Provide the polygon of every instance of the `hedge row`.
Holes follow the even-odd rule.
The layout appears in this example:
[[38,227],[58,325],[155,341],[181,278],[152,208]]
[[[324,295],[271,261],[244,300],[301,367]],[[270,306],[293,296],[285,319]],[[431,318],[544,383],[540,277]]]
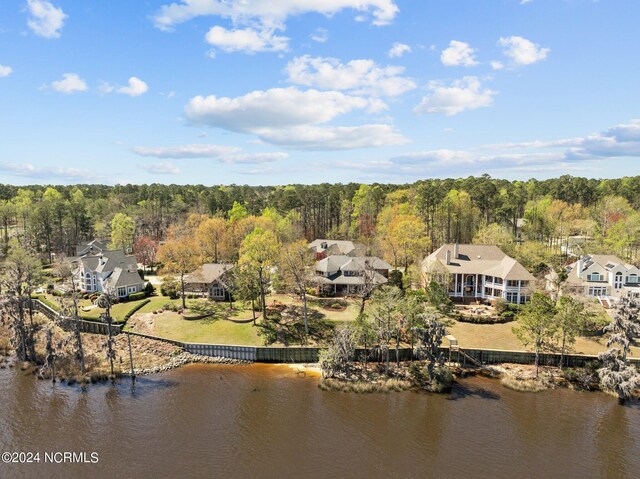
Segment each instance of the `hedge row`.
[[[151,300],[149,299],[144,299],[146,300],[142,301],[129,311],[124,317],[122,322],[123,324],[127,322],[130,317],[147,304],[151,302]],[[144,293],[139,293],[143,294],[144,297]]]
[[143,291],[139,292],[130,294],[129,293],[128,300],[133,301],[142,299],[146,297],[148,295]]
[[[129,310],[121,320],[114,318],[113,320],[114,324],[122,325],[126,323],[130,317],[140,309],[151,301],[150,299],[146,299],[137,304],[130,310]],[[91,317],[80,315],[80,318],[87,321],[96,322],[103,322],[99,318]]]
[[44,295],[31,295],[32,299],[37,299],[55,311],[59,311],[60,310],[60,306],[56,303],[50,300]]
[[455,318],[457,321],[475,324],[502,324],[514,321],[514,315],[492,316],[471,316],[459,314]]

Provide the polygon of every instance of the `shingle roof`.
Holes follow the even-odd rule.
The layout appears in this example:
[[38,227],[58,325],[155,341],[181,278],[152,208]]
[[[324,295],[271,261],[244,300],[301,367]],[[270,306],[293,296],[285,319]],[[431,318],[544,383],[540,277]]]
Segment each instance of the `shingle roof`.
[[191,274],[185,276],[184,280],[186,284],[190,283],[205,284],[210,284],[216,280],[220,280],[223,275],[228,271],[233,268],[233,264],[227,264],[212,263],[208,264],[204,264]]
[[136,272],[131,272],[125,269],[119,268],[121,267],[116,267],[107,279],[106,282],[111,289],[114,290],[119,287],[125,286],[138,285],[144,282],[136,270]]
[[[365,284],[365,278],[362,276],[345,276],[341,271],[328,277],[319,276],[315,276],[314,280],[321,284],[351,285],[361,285]],[[389,279],[374,271],[370,271],[370,284],[379,285],[387,283]]]
[[111,250],[95,255],[87,255],[74,260],[84,269],[99,273],[110,273],[119,268],[136,275],[142,281],[137,271],[137,264],[134,257],[126,254],[121,250]]
[[[637,271],[637,268],[633,265],[626,263],[614,255],[593,254],[595,255],[587,255],[582,258],[582,269],[581,273],[594,265],[598,265],[605,270],[609,271],[619,265],[622,265],[627,271],[632,272]],[[567,282],[574,285],[588,284],[601,285],[604,281],[593,281],[579,277],[576,270],[578,263],[577,261],[568,266],[567,270]],[[553,278],[555,274],[553,272],[547,277]]]
[[94,254],[102,252],[107,250],[107,244],[99,240],[95,239],[89,242],[76,245],[76,256],[83,256],[89,254]]
[[[532,281],[536,279],[518,262],[504,253],[501,249],[494,245],[478,245],[462,244],[458,245],[459,253],[457,259],[454,254],[455,244],[445,244],[424,259],[422,265],[423,270],[428,270],[435,267],[439,268],[443,267],[451,273],[480,274],[499,277],[504,279]],[[450,251],[450,264],[447,264],[447,251]]]
[[317,239],[307,245],[316,253],[320,253],[324,252],[328,255],[342,255],[355,256],[363,253],[364,247],[360,244],[345,240]]
[[385,261],[376,257],[354,257],[343,255],[333,255],[316,262],[316,271],[325,272],[335,272],[339,270],[346,271],[364,271],[368,265],[368,267],[375,270],[390,270],[392,267]]

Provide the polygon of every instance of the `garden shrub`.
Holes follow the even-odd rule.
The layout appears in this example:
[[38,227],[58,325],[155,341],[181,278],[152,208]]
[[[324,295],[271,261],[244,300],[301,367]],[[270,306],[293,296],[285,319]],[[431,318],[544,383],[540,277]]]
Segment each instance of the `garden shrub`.
[[155,291],[155,287],[149,282],[147,282],[145,286],[144,291],[147,296],[151,296],[154,292]]

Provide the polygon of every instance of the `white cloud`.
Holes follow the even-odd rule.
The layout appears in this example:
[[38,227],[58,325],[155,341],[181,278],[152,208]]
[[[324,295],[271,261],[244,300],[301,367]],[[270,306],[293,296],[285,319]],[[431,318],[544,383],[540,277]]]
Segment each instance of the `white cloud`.
[[529,65],[545,59],[550,51],[550,48],[543,48],[527,39],[519,36],[511,36],[509,37],[501,37],[498,42],[499,45],[505,47],[504,54],[512,60],[517,65]]
[[88,170],[66,167],[39,167],[28,163],[22,164],[0,163],[0,170],[14,176],[25,177],[35,179],[42,179],[50,181],[55,178],[67,181],[104,181],[106,178]]
[[439,82],[431,82],[429,87],[433,94],[424,97],[419,105],[413,109],[415,113],[443,113],[448,116],[452,116],[467,110],[472,110],[483,107],[487,107],[491,105],[496,92],[486,88],[482,89],[481,84],[477,77],[473,76],[469,76],[458,80],[454,80],[448,87]]
[[343,64],[337,59],[333,58],[310,57],[306,55],[295,58],[287,64],[286,71],[290,82],[311,87],[336,90],[349,90],[356,94],[362,95],[385,96],[398,96],[417,87],[414,81],[408,78],[400,76],[404,72],[404,67],[392,66],[380,67],[373,60],[359,59]]
[[140,168],[152,174],[179,174],[181,171],[177,166],[169,162],[160,162],[140,165]]
[[357,109],[375,112],[383,109],[387,106],[379,100],[346,95],[336,91],[321,92],[313,89],[301,91],[294,87],[276,88],[264,91],[254,91],[242,96],[234,98],[210,96],[198,96],[191,99],[185,108],[185,117],[193,123],[218,127],[237,132],[255,132],[262,128],[286,128],[299,125],[325,123],[338,116]]
[[387,55],[391,58],[395,58],[402,57],[406,53],[413,51],[409,45],[397,42],[395,42],[392,46]]
[[446,66],[465,66],[467,67],[476,65],[479,63],[475,60],[474,53],[475,51],[468,43],[455,40],[451,40],[448,48],[442,51],[441,56],[441,62]]
[[13,70],[11,67],[2,65],[0,63],[0,77],[6,77],[10,75],[13,71]]
[[76,74],[74,73],[65,73],[62,80],[54,81],[49,85],[53,90],[67,94],[75,92],[80,92],[87,91],[88,87],[85,81]]
[[188,145],[173,147],[134,147],[132,151],[141,156],[178,159],[179,158],[219,158],[228,155],[237,153],[241,151],[239,147],[205,144],[192,144]]
[[64,22],[67,16],[62,9],[54,6],[49,2],[45,0],[27,0],[27,4],[30,15],[27,23],[33,32],[40,36],[47,38],[58,38],[64,25]]
[[616,125],[598,133],[593,133],[583,137],[546,141],[537,140],[526,142],[485,145],[483,149],[514,150],[512,149],[529,150],[552,149],[563,148],[562,159],[567,161],[590,160],[601,158],[640,157],[640,119],[634,119],[626,123]]
[[493,70],[500,70],[504,69],[504,65],[502,62],[498,61],[491,61],[490,65]]
[[328,41],[329,35],[328,37],[328,32],[326,29],[322,28],[317,28],[310,36],[311,39],[319,43],[324,43]]
[[131,76],[128,81],[128,85],[125,87],[121,87],[116,90],[119,93],[128,95],[134,97],[136,97],[141,95],[148,91],[148,86],[145,82],[135,76]]
[[244,152],[241,147],[207,144],[191,144],[172,147],[133,147],[133,152],[141,156],[149,157],[179,159],[208,158],[217,160],[224,163],[245,164],[254,164],[274,162],[288,158],[288,154],[284,152],[262,152],[252,153]]
[[99,85],[98,90],[101,95],[105,95],[110,93],[114,91],[115,87],[106,82],[102,81],[101,81]]
[[384,25],[390,23],[395,17],[399,10],[393,0],[281,0],[275,1],[265,0],[182,0],[168,5],[163,5],[153,19],[155,26],[163,30],[170,30],[176,25],[200,16],[217,16],[232,20],[234,24],[259,24],[265,26],[282,26],[288,17],[310,13],[318,13],[327,16],[331,16],[345,9],[352,9],[370,14],[374,25]]
[[205,37],[207,42],[211,45],[227,52],[233,52],[242,51],[248,53],[252,53],[268,51],[282,51],[288,49],[288,42],[289,38],[282,36],[275,35],[274,30],[265,28],[258,30],[251,28],[227,30],[226,28],[219,26],[214,26],[208,32]]
[[[459,177],[462,170],[467,174],[490,173],[494,174],[545,175],[588,172],[592,173],[595,169],[608,170],[615,168],[613,160],[623,158],[640,158],[640,119],[635,119],[583,137],[546,141],[537,140],[517,143],[509,143],[486,145],[473,149],[465,150],[441,149],[409,152],[386,159],[350,162],[333,162],[331,168],[355,170],[376,179],[387,177],[420,178],[428,175],[438,177]],[[521,151],[500,151],[517,149]]]
[[304,150],[321,151],[379,147],[404,144],[410,141],[397,131],[393,126],[384,124],[372,124],[350,127],[319,127],[306,125],[285,129],[263,129],[258,132],[259,137],[266,142],[295,149]]

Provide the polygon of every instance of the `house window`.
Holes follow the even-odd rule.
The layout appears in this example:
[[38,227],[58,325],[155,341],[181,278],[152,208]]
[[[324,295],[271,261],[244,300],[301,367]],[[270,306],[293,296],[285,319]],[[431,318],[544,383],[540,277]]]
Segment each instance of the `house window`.
[[523,288],[528,286],[529,285],[529,281],[521,281],[521,287],[523,287]]
[[135,286],[129,286],[127,290],[128,294],[135,293],[137,291],[137,287]]
[[211,291],[211,296],[214,297],[224,297],[225,293],[225,289],[221,287],[213,287]]
[[530,298],[528,297],[530,296],[522,295],[520,297],[520,304],[524,304],[528,302]]
[[627,283],[635,284],[638,283],[638,275],[634,274],[630,274],[627,279]]
[[588,295],[597,297],[600,296],[606,296],[607,290],[606,292],[606,287],[589,287],[588,291]]
[[510,287],[517,287],[519,283],[519,281],[517,280],[507,280],[507,286]]
[[485,296],[493,296],[493,289],[491,288],[485,287]]
[[503,279],[501,278],[495,277],[494,280],[494,284],[501,285],[503,284]]
[[122,297],[126,296],[126,287],[119,287],[117,290],[118,297]]
[[615,275],[614,280],[614,288],[617,289],[621,289],[623,285],[623,275],[621,272],[617,272]]
[[506,301],[510,303],[517,303],[518,301],[518,293],[512,292],[507,292],[506,295]]
[[485,276],[485,282],[488,283],[492,283],[493,281],[493,277],[491,276]]
[[588,275],[587,279],[590,281],[604,281],[604,275],[600,274],[602,273],[595,272],[597,273],[592,273]]

